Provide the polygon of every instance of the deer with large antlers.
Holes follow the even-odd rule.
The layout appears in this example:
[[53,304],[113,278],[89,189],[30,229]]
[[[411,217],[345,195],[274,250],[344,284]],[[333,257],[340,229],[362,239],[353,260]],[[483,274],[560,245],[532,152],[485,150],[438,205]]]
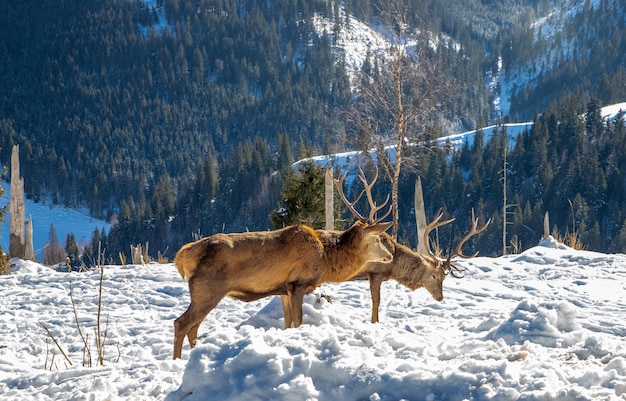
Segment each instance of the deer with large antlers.
[[[436,217],[426,228],[422,238],[428,249],[428,254],[418,253],[399,243],[386,233],[381,233],[380,237],[387,248],[393,255],[391,263],[383,263],[369,262],[351,279],[368,279],[370,284],[370,291],[372,299],[371,322],[375,323],[379,321],[380,290],[382,282],[393,279],[412,290],[424,287],[438,301],[443,300],[443,281],[449,275],[462,278],[463,270],[456,266],[457,258],[466,258],[475,256],[465,256],[462,252],[462,247],[469,238],[484,231],[491,222],[491,219],[482,227],[478,229],[478,221],[472,211],[472,228],[460,241],[453,252],[445,259],[436,256],[430,245],[430,235],[432,231],[444,225],[451,223],[454,219],[440,221],[444,213],[440,210]],[[343,202],[357,219],[362,222],[376,223],[387,217],[392,209],[380,217],[376,217],[376,213],[388,203],[389,197],[379,206],[374,201],[371,191],[379,172],[369,184],[363,172],[359,168],[359,178],[365,187],[353,202],[349,201],[343,190],[343,186],[347,173],[338,173],[338,178],[332,177],[334,183]],[[354,207],[365,193],[370,207],[370,212],[367,218]],[[328,244],[336,240],[336,232],[329,230],[317,230],[323,243]],[[283,305],[285,312],[285,323],[289,325],[290,315],[286,301],[283,297]],[[325,282],[338,282],[327,277],[320,277]]]
[[302,301],[304,294],[312,291],[327,277],[335,277],[339,280],[346,280],[355,275],[366,262],[390,262],[392,255],[382,243],[380,234],[390,227],[391,223],[369,225],[358,222],[349,229],[337,234],[337,241],[333,244],[324,244],[316,231],[306,225],[296,225],[273,231],[224,234],[218,234],[184,245],[176,255],[174,262],[181,276],[188,280],[191,298],[190,306],[174,323],[175,332],[173,358],[181,358],[183,342],[186,335],[190,345],[194,346],[200,324],[210,311],[226,296],[248,302],[272,295],[281,295],[290,319],[298,327],[302,322]]
[[423,239],[428,249],[428,254],[423,254],[416,252],[405,246],[398,243],[385,233],[381,234],[385,244],[393,255],[392,263],[382,264],[374,262],[366,264],[356,276],[355,279],[369,279],[372,307],[371,320],[373,324],[379,321],[380,291],[382,282],[393,279],[412,290],[424,287],[437,302],[443,300],[443,281],[449,275],[458,278],[463,276],[464,270],[456,266],[457,258],[469,258],[477,255],[465,256],[462,252],[463,245],[469,238],[484,231],[491,222],[491,219],[483,226],[478,229],[478,220],[472,212],[472,226],[470,230],[460,241],[453,252],[447,258],[441,258],[437,256],[430,245],[430,233],[437,228],[452,222],[455,219],[440,221],[444,213],[440,210],[436,217],[425,229]]
[[[381,217],[376,217],[376,213],[385,206],[390,197],[378,207],[374,201],[371,190],[378,176],[377,173],[370,185],[361,169],[360,169],[359,179],[363,182],[365,188],[357,197],[353,202],[349,202],[342,190],[339,191],[340,196],[351,212],[356,216],[358,220],[357,224],[367,224],[364,222],[369,221],[371,225],[384,225],[388,228],[393,223],[381,223],[381,221],[389,215],[391,209]],[[341,265],[335,266],[329,265],[322,272],[316,285],[309,287],[307,293],[309,293],[319,286],[324,283],[348,281],[360,273],[365,264],[365,261],[359,269],[353,270],[343,268]],[[333,249],[342,246],[343,239],[340,231],[330,230],[315,230],[325,249]],[[295,322],[295,315],[293,311],[293,303],[286,294],[282,294],[281,299],[283,307],[285,324],[285,328],[289,328]],[[361,198],[365,193],[370,207],[370,212],[368,218],[363,217],[357,210],[355,206]],[[347,172],[342,176],[339,171],[338,178],[331,177],[338,188],[342,188]],[[387,246],[385,238],[389,236],[382,231],[379,235],[380,244],[391,254],[392,250]],[[357,261],[363,260],[357,255],[351,256]],[[390,262],[385,260],[381,264]]]

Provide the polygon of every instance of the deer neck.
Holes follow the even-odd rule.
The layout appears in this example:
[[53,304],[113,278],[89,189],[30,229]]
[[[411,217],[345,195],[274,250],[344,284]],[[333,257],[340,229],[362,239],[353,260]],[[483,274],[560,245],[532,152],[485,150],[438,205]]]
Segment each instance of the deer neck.
[[362,254],[360,247],[362,236],[360,232],[353,230],[349,230],[339,235],[328,236],[322,237],[325,253],[325,268],[321,277],[324,282],[340,282],[345,281],[353,277],[360,269],[362,265],[366,262]]
[[401,245],[397,245],[394,254],[393,271],[391,277],[393,278],[401,284],[412,290],[415,290],[423,286],[425,276],[429,271],[429,267],[427,262],[422,256],[406,247]]

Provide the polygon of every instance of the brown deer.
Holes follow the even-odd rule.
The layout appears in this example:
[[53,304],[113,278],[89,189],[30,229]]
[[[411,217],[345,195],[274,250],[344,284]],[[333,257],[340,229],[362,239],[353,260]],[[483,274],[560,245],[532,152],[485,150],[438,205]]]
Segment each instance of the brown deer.
[[[376,213],[388,203],[389,197],[378,207],[372,197],[371,190],[378,176],[378,170],[371,184],[368,183],[362,170],[361,169],[359,177],[365,187],[353,202],[349,202],[341,189],[340,194],[344,202],[350,210],[357,218],[361,224],[366,224],[365,221],[369,221],[371,225],[384,224],[390,227],[392,223],[379,223],[390,214],[391,208],[381,217],[376,217]],[[337,266],[330,264],[321,274],[318,281],[314,287],[309,287],[307,293],[311,292],[324,283],[348,281],[361,271],[361,269],[353,270],[343,268],[341,265]],[[325,249],[332,250],[342,246],[342,232],[334,230],[315,230]],[[285,324],[285,328],[289,328],[295,322],[292,307],[293,304],[287,295],[281,295],[281,300],[283,307]],[[355,205],[359,200],[365,193],[370,207],[370,213],[368,218],[363,217],[355,208]],[[394,252],[386,243],[386,237],[390,237],[381,231],[379,241],[390,254]],[[343,188],[343,181],[345,180],[347,173],[342,176],[339,171],[340,179],[332,178],[334,182],[339,188]],[[382,263],[389,263],[389,261],[381,262]],[[357,254],[353,258],[357,259]],[[364,267],[365,263],[359,267]]]
[[[490,220],[478,230],[478,222],[472,210],[472,228],[460,241],[453,252],[445,259],[437,258],[430,245],[430,233],[435,229],[451,222],[455,219],[440,221],[444,213],[440,210],[435,218],[426,228],[423,235],[423,240],[427,247],[428,255],[416,252],[407,247],[396,242],[392,237],[385,233],[380,234],[382,241],[393,255],[392,262],[384,264],[373,262],[368,263],[351,279],[369,279],[372,301],[372,309],[371,320],[373,324],[379,321],[378,315],[380,302],[380,290],[382,282],[393,279],[412,290],[423,287],[427,289],[436,301],[443,301],[443,292],[442,285],[445,278],[450,274],[454,277],[462,277],[463,271],[455,265],[457,258],[466,258],[475,256],[466,256],[462,254],[462,247],[469,238],[485,230],[492,220]],[[378,220],[375,216],[378,210],[382,208],[388,202],[389,198],[379,207],[374,203],[371,190],[378,176],[378,171],[370,184],[360,169],[359,178],[364,184],[364,188],[354,201],[350,202],[346,197],[343,190],[343,183],[346,177],[347,173],[337,178],[332,177],[341,198],[351,212],[361,222],[377,222],[386,217],[391,210]],[[355,209],[355,205],[365,192],[370,208],[369,216],[365,217]],[[321,240],[326,244],[331,243],[336,240],[336,232],[325,230],[317,230]],[[335,282],[339,280],[327,280],[324,282]],[[285,307],[286,323],[288,314]]]
[[437,257],[431,248],[429,234],[436,228],[452,222],[454,219],[439,222],[444,213],[440,211],[437,216],[426,228],[424,234],[424,242],[428,247],[429,252],[427,255],[416,252],[405,246],[394,241],[390,235],[382,233],[383,242],[393,254],[393,259],[391,263],[385,264],[370,262],[364,266],[354,279],[368,279],[369,281],[372,304],[371,322],[375,323],[379,321],[380,290],[382,282],[393,279],[412,290],[424,287],[437,302],[443,300],[443,281],[450,274],[454,277],[462,277],[464,271],[455,265],[457,257],[462,258],[472,257],[477,255],[467,256],[463,255],[461,250],[464,243],[472,236],[484,231],[489,224],[490,220],[481,228],[477,228],[478,220],[472,216],[472,229],[460,240],[453,253],[444,259]]
[[390,227],[390,223],[370,225],[359,222],[338,235],[337,244],[325,247],[316,231],[305,225],[290,226],[276,231],[218,234],[184,245],[176,256],[174,262],[183,278],[188,280],[191,298],[190,306],[174,323],[175,330],[173,359],[181,357],[183,340],[186,335],[190,345],[194,346],[200,324],[210,311],[226,296],[248,302],[272,295],[281,295],[286,297],[290,315],[296,328],[302,324],[302,301],[304,294],[311,291],[319,285],[321,276],[351,277],[366,263],[372,261],[389,262],[392,255],[383,244],[379,235]]

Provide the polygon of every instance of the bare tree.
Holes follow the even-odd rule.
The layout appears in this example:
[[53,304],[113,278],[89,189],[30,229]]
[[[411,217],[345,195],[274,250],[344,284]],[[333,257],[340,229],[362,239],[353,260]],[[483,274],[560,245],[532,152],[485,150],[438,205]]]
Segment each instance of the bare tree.
[[[503,255],[507,255],[507,225],[513,224],[506,219],[508,215],[515,214],[510,209],[519,206],[516,204],[509,204],[507,194],[507,174],[509,167],[507,159],[508,151],[508,137],[506,131],[506,127],[502,126],[502,134],[504,138],[503,151],[503,167],[501,171],[502,175],[501,180],[503,187],[503,205],[502,209],[503,213],[503,226],[502,235]],[[516,240],[511,242],[514,248],[520,248],[516,244]]]
[[[426,34],[420,34],[417,30],[411,31],[408,24],[409,10],[405,0],[393,0],[382,4],[380,11],[381,21],[388,31],[389,46],[385,54],[373,54],[374,61],[370,74],[366,70],[358,83],[355,106],[357,119],[356,126],[361,134],[366,133],[377,143],[378,160],[391,184],[392,219],[394,224],[392,236],[397,237],[399,216],[398,209],[398,187],[403,159],[407,146],[424,144],[428,136],[427,129],[432,122],[439,120],[442,116],[446,101],[450,98],[449,84],[443,81],[441,61],[436,53],[429,46],[431,38]],[[385,149],[385,145],[391,145],[390,149]]]

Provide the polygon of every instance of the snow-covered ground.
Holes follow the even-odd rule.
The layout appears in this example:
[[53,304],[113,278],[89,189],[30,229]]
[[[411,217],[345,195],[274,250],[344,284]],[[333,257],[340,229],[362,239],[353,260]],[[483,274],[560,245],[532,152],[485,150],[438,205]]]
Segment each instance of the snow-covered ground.
[[[172,265],[104,266],[102,328],[109,319],[103,367],[86,367],[82,364],[85,347],[78,334],[69,294],[71,284],[78,318],[94,358],[99,272],[61,273],[31,262],[15,260],[16,268],[8,275],[0,276],[0,400],[17,400],[303,400],[626,400],[626,255],[610,255],[570,249],[549,239],[521,254],[495,258],[480,257],[460,262],[469,271],[464,279],[448,278],[444,283],[444,302],[438,303],[423,289],[412,292],[390,280],[383,285],[380,324],[369,324],[370,300],[366,281],[322,286],[319,291],[332,296],[332,303],[312,295],[305,298],[303,327],[283,331],[280,302],[277,296],[250,303],[224,299],[201,326],[199,344],[193,351],[185,344],[182,360],[172,361],[173,322],[189,305],[188,287]],[[44,322],[74,365],[69,365],[40,324]]]
[[601,114],[604,119],[611,120],[616,119],[620,115],[626,113],[626,102],[621,102],[623,103],[618,103],[601,108]]

